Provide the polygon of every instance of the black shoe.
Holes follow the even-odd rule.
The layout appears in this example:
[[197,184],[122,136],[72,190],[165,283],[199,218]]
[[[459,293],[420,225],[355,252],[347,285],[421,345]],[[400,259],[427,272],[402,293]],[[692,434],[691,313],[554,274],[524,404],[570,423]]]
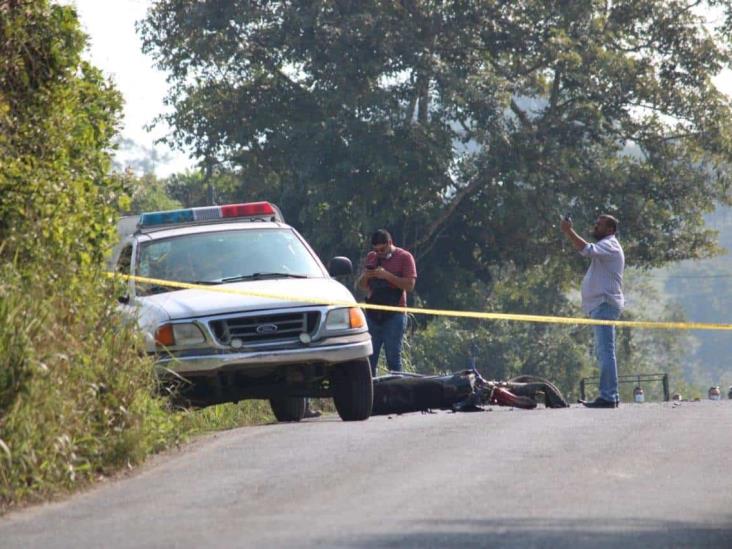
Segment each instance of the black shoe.
[[609,401],[598,397],[592,401],[585,401],[581,400],[578,402],[588,408],[615,408],[619,407],[619,402]]

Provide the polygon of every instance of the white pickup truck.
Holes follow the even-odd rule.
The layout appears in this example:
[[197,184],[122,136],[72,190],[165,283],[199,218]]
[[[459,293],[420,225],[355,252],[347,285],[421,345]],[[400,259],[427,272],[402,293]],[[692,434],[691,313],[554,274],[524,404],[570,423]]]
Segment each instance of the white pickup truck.
[[147,351],[156,357],[156,371],[165,387],[176,379],[176,399],[194,407],[249,399],[269,399],[276,418],[281,421],[298,421],[304,416],[306,397],[331,397],[342,420],[367,420],[372,410],[373,388],[368,358],[373,350],[364,315],[350,291],[332,277],[350,274],[353,268],[348,258],[333,257],[327,270],[301,235],[285,223],[277,207],[267,201],[140,214],[131,233],[124,236],[112,257],[116,272],[150,279],[195,284],[198,288],[179,288],[164,283],[129,279],[126,294],[119,297],[120,306],[137,321],[146,338]]

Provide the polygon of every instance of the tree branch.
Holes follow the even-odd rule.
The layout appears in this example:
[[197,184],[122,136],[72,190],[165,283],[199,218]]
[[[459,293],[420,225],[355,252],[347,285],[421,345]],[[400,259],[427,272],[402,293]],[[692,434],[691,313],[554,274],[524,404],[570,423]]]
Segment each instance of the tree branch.
[[413,243],[409,248],[414,251],[420,260],[428,250],[423,251],[420,255],[417,252],[418,248],[422,247],[432,239],[433,235],[447,222],[464,199],[475,191],[482,180],[477,173],[468,183],[468,184],[457,192],[453,200],[445,209],[439,217],[429,226],[420,239]]
[[516,102],[514,98],[512,98],[510,103],[511,109],[514,113],[518,117],[522,124],[526,128],[532,128],[531,122],[525,112],[520,109]]
[[561,74],[561,68],[556,68],[554,72],[554,77],[550,99],[550,109],[553,113],[557,105],[559,97],[560,86]]

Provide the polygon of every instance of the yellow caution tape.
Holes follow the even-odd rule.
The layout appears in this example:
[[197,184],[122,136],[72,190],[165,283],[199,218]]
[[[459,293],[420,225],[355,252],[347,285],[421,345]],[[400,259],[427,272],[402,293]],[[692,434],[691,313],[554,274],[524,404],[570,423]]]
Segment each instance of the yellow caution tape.
[[703,323],[695,322],[669,322],[602,320],[583,318],[536,315],[447,310],[379,305],[342,300],[311,298],[304,296],[262,292],[210,285],[204,285],[112,273],[106,273],[111,277],[117,277],[138,282],[182,289],[196,289],[222,293],[324,305],[333,305],[351,307],[355,306],[366,309],[452,317],[513,321],[573,325],[605,325],[651,329],[732,331],[732,324]]

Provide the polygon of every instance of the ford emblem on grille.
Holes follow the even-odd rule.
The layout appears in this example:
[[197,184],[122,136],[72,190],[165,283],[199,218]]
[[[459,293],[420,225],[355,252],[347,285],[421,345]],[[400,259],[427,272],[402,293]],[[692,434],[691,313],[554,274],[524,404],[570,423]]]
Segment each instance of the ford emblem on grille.
[[272,334],[278,331],[278,326],[274,324],[264,324],[257,326],[256,331],[259,334],[265,335],[266,334]]

